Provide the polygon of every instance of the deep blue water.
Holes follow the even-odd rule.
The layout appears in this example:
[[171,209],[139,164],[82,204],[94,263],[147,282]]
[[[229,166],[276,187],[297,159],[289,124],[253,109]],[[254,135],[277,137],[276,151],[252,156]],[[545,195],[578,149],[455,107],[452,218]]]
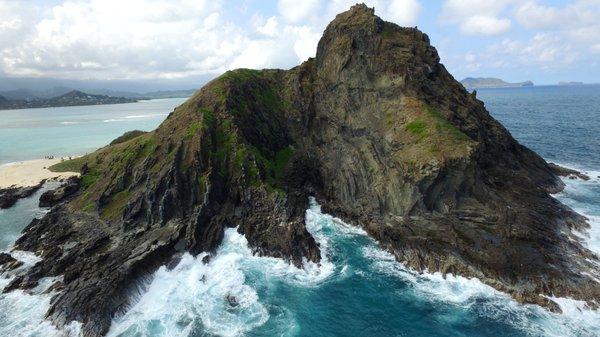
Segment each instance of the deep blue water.
[[[323,248],[325,259],[321,265],[308,264],[301,271],[277,259],[252,256],[244,238],[233,229],[228,230],[215,258],[207,264],[201,263],[202,256],[194,257],[186,255],[174,270],[159,269],[138,294],[132,294],[134,303],[124,316],[115,318],[109,336],[437,336],[562,336],[592,337],[600,335],[600,314],[581,308],[581,304],[567,300],[559,300],[565,314],[552,314],[536,306],[518,304],[505,295],[474,280],[450,276],[445,279],[437,274],[416,275],[397,262],[361,231],[320,212],[319,207],[314,201],[306,216],[307,227]],[[478,94],[492,114],[502,122],[516,138],[549,160],[583,169],[596,178],[600,173],[600,148],[598,133],[600,125],[600,86],[544,87],[478,90]],[[59,334],[42,317],[50,295],[12,293],[0,296],[0,335],[42,336]],[[589,216],[592,229],[586,243],[593,250],[600,253],[600,179],[595,178],[588,182],[567,181],[568,187],[557,198]],[[22,201],[17,212],[23,225],[40,210]],[[239,300],[239,306],[231,307],[226,299],[230,294]],[[21,225],[11,226],[12,240]],[[34,261],[34,257],[21,253],[22,258]],[[76,323],[69,332],[77,333]],[[8,281],[0,279],[0,287]],[[7,213],[0,213],[0,219]]]
[[493,116],[502,122],[517,140],[534,150],[547,160],[570,164],[592,170],[600,170],[600,85],[582,85],[580,86],[540,86],[517,88],[481,89],[477,91],[477,97],[484,102],[486,106]]

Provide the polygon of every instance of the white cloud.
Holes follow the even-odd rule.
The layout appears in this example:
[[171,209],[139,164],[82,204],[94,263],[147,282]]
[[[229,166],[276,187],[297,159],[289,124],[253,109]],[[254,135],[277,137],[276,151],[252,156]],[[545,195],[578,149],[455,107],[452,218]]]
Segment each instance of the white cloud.
[[[177,78],[217,73],[236,67],[275,67],[288,68],[315,55],[317,43],[326,25],[337,14],[355,4],[356,0],[333,0],[327,3],[316,0],[278,0],[276,13],[266,18],[246,7],[242,8],[223,0],[66,0],[50,3],[38,2],[34,3],[0,0],[0,73],[16,76],[46,76],[66,78],[124,79]],[[378,15],[402,25],[415,25],[422,6],[418,0],[365,0],[368,5],[375,8]]]
[[385,18],[394,22],[400,25],[409,26],[414,25],[419,14],[421,10],[421,6],[419,2],[415,0],[393,0],[386,9],[386,13]]
[[515,13],[516,18],[521,25],[530,29],[552,31],[554,36],[563,41],[559,44],[571,45],[573,49],[597,53],[597,47],[600,43],[600,0],[579,0],[561,7],[549,6],[542,5],[537,1],[528,1],[518,6]]
[[563,29],[567,27],[575,27],[588,25],[598,23],[598,15],[600,15],[600,1],[596,0],[584,0],[572,3],[562,8],[550,6],[545,6],[540,4],[536,1],[528,1],[520,5],[516,11],[516,17],[520,24],[532,29]]
[[288,27],[286,34],[291,34],[291,36],[296,36],[294,44],[293,49],[299,60],[303,61],[311,57],[315,56],[316,51],[316,47],[321,36],[321,32],[315,30],[310,27],[306,26],[302,26],[300,27]]
[[145,1],[89,0],[85,1],[66,1],[50,8],[42,9],[46,15],[26,23],[34,28],[16,38],[11,46],[0,48],[0,65],[6,73],[17,75],[44,75],[70,77],[169,77],[188,76],[192,71],[209,72],[217,69],[190,69],[190,62],[214,55],[227,56],[219,49],[222,38],[235,40],[240,33],[236,28],[222,21],[219,16],[219,2],[181,0],[175,1]]
[[481,65],[476,54],[471,51],[468,51],[464,56],[464,64],[466,69],[471,72],[474,72],[480,69]]
[[505,33],[509,29],[511,25],[511,21],[508,19],[499,19],[494,17],[481,15],[477,15],[466,18],[461,24],[460,27],[461,32],[466,35],[499,35]]
[[[552,69],[561,68],[573,64],[581,56],[573,46],[556,35],[544,33],[539,33],[530,39],[522,41],[523,40],[504,39],[501,43],[493,44],[483,53],[479,57],[484,59],[500,68],[517,67],[524,65],[533,65],[543,69]],[[505,60],[511,60],[507,63]]]
[[503,13],[507,7],[514,0],[497,0],[493,1],[487,0],[446,0],[443,5],[442,9],[441,18],[442,22],[448,24],[457,24],[460,28],[460,32],[466,35],[499,35],[508,31],[511,26],[511,21],[508,17],[503,17]]
[[276,35],[279,28],[279,24],[277,18],[275,17],[270,17],[266,22],[264,25],[258,27],[257,30],[261,33],[268,36],[274,36]]

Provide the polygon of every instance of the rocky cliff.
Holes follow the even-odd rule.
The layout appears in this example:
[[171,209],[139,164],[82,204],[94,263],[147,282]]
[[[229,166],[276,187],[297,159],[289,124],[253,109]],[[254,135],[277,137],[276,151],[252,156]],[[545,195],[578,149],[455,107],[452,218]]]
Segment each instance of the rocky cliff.
[[570,231],[587,227],[586,220],[548,195],[564,186],[544,160],[515,141],[506,129],[489,115],[484,106],[447,72],[425,33],[383,21],[367,6],[357,4],[331,21],[319,43],[316,57],[290,70],[235,70],[216,78],[170,114],[157,130],[103,148],[94,153],[59,165],[56,170],[81,169],[80,189],[40,220],[33,220],[16,244],[17,249],[37,252],[44,259],[11,283],[5,290],[34,287],[41,277],[63,275],[47,316],[58,326],[74,320],[82,322],[84,336],[101,336],[107,332],[112,317],[128,306],[127,292],[137,280],[185,252],[213,251],[220,242],[224,228],[237,226],[257,254],[281,257],[300,267],[304,261],[320,261],[320,249],[303,224],[308,197],[314,195],[327,211],[363,228],[400,261],[415,269],[472,276],[514,296],[520,302],[537,303],[554,310],[558,308],[543,295],[568,296],[596,305],[600,297],[600,285],[593,278],[595,257]]

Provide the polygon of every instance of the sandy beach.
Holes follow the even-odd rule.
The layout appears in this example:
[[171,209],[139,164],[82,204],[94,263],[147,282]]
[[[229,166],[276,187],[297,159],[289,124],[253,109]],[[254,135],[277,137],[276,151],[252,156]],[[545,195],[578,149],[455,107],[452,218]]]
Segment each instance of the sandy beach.
[[61,161],[60,157],[55,159],[41,159],[18,162],[0,165],[0,189],[6,188],[14,185],[22,187],[23,186],[34,186],[44,179],[56,179],[65,178],[79,174],[72,172],[51,172],[47,168]]

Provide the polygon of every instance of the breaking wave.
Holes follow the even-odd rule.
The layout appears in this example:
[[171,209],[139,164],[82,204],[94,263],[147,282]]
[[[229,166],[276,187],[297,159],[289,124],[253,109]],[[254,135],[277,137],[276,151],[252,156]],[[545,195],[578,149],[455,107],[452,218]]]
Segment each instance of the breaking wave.
[[122,122],[140,119],[152,118],[159,117],[163,117],[169,115],[164,113],[160,113],[158,114],[137,115],[130,115],[118,118],[106,119],[102,121],[105,123],[118,122]]
[[585,181],[578,179],[570,179],[566,178],[562,180],[566,185],[563,191],[555,195],[556,198],[579,213],[587,217],[590,228],[583,233],[577,233],[582,239],[587,248],[600,255],[600,202],[598,201],[600,197],[600,171],[590,170],[583,169],[574,165],[560,165],[581,171],[589,176],[591,180]]

